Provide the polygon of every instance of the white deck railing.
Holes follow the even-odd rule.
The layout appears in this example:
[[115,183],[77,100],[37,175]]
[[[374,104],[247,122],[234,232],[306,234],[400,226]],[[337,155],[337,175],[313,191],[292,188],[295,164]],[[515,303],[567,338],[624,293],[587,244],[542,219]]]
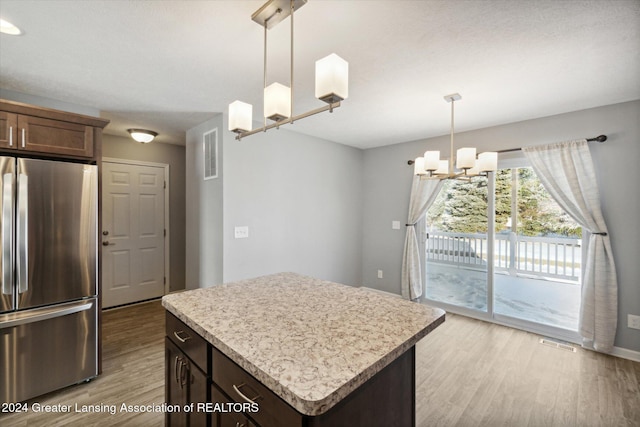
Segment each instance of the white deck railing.
[[[582,255],[581,239],[536,237],[518,236],[514,233],[496,235],[494,247],[494,269],[498,271],[505,271],[511,274],[523,274],[574,281],[579,281]],[[481,234],[471,234],[440,232],[429,232],[426,245],[426,257],[429,262],[452,264],[464,267],[475,268],[486,266],[488,257],[487,235]]]

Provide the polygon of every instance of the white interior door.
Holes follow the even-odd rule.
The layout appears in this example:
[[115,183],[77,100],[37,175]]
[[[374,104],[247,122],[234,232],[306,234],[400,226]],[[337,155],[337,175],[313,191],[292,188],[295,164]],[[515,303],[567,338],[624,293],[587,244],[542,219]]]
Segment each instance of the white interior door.
[[103,219],[102,242],[102,287],[103,307],[111,307],[163,296],[165,287],[165,172],[163,167],[104,162],[102,175],[103,183],[103,202],[102,209]]

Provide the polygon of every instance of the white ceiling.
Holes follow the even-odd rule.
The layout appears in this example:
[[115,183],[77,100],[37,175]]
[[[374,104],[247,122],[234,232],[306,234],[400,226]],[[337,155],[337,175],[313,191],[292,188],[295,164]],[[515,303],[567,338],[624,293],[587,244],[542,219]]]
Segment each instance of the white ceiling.
[[[459,91],[463,99],[456,104],[456,129],[462,131],[627,101],[640,98],[640,0],[603,1],[553,0],[345,1],[311,0],[295,14],[295,115],[324,104],[314,98],[314,61],[334,51],[350,63],[349,98],[332,114],[324,113],[297,122],[288,129],[356,147],[369,148],[448,133],[450,108],[442,96]],[[223,111],[236,98],[254,104],[254,119],[259,122],[262,111],[263,29],[249,18],[263,1],[118,1],[0,0],[0,15],[25,31],[20,37],[0,35],[0,88],[97,108],[112,121],[106,132],[125,136],[127,127],[146,127],[160,132],[159,141],[184,143],[184,131]],[[277,80],[288,85],[289,20],[269,31],[269,83]]]

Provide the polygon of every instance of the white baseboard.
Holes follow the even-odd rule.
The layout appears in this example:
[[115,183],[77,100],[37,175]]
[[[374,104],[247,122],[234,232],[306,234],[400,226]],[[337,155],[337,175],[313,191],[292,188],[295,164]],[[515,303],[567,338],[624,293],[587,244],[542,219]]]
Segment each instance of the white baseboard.
[[386,291],[384,291],[377,289],[365,286],[359,286],[359,288],[366,291],[370,291],[382,294],[389,296],[398,298],[402,298],[402,296],[397,294]]
[[640,362],[640,352],[624,348],[616,347],[614,347],[612,352],[609,354],[619,357],[638,362]]

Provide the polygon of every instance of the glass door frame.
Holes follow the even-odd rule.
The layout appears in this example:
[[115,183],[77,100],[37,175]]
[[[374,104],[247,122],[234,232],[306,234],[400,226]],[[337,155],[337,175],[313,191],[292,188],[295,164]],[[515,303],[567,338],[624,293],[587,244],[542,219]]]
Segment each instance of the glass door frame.
[[[494,284],[495,216],[495,173],[489,173],[487,179],[488,200],[487,215],[488,220],[487,235],[487,259],[492,261],[487,263],[487,279],[486,283],[487,293],[487,310],[483,311],[431,299],[427,297],[427,285],[426,276],[427,262],[424,258],[422,271],[423,293],[421,300],[430,305],[439,307],[448,312],[498,324],[557,339],[581,345],[582,339],[577,331],[544,324],[503,314],[495,313],[494,308],[494,301],[495,297]],[[498,169],[514,168],[530,166],[521,152],[507,158],[499,159]],[[420,249],[422,254],[426,254],[426,214],[418,223],[420,234]]]

